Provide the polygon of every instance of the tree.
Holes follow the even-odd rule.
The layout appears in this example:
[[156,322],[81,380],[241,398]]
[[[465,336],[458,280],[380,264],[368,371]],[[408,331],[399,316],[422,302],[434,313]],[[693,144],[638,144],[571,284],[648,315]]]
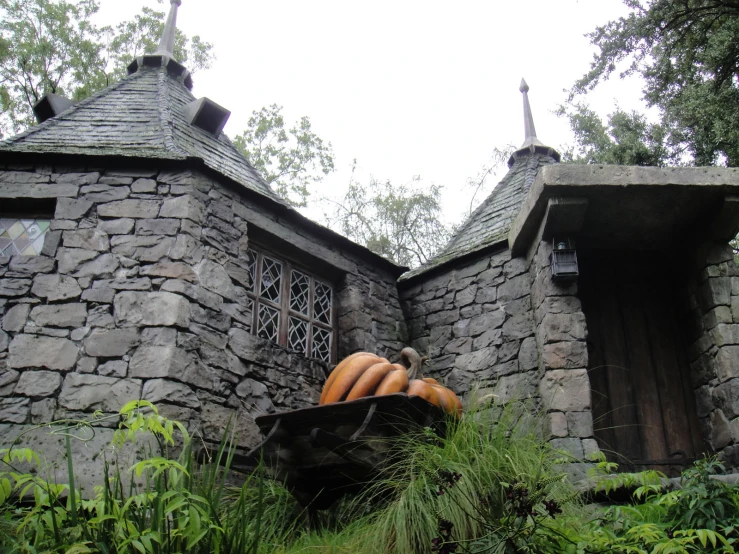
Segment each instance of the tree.
[[[47,92],[65,95],[78,101],[125,75],[125,68],[135,56],[144,52],[154,52],[162,33],[165,14],[146,8],[131,21],[121,23],[115,27],[96,27],[90,19],[99,9],[98,0],[0,0],[0,124],[0,135],[19,132],[34,124],[32,106]],[[195,36],[191,39],[178,31],[175,44],[175,56],[184,63],[190,61],[189,68],[193,72],[210,66],[213,60],[212,45]]]
[[588,36],[598,50],[589,70],[573,87],[569,100],[592,89],[622,67],[621,76],[637,74],[645,79],[644,97],[648,105],[659,108],[665,144],[671,159],[686,159],[701,165],[721,163],[731,166],[739,166],[739,0],[623,0],[633,11],[628,15],[598,28]]
[[312,131],[311,123],[308,117],[303,117],[290,128],[286,129],[281,106],[275,104],[253,112],[246,130],[234,139],[234,143],[279,195],[295,207],[306,207],[310,193],[310,187],[334,170],[333,150],[330,143],[326,143]]
[[507,163],[512,154],[517,149],[514,145],[510,143],[502,147],[494,147],[492,153],[488,162],[484,164],[478,173],[473,177],[467,179],[467,187],[471,189],[470,202],[464,217],[469,217],[473,212],[487,197],[498,182],[495,178],[504,173],[508,170]]
[[371,176],[368,184],[361,183],[355,178],[356,160],[348,190],[341,203],[336,203],[332,215],[326,216],[329,226],[335,228],[354,241],[364,245],[374,252],[401,265],[415,267],[424,263],[446,244],[453,230],[441,221],[440,185],[422,185],[419,177],[415,177],[411,183],[397,186],[388,181],[379,181]]
[[645,116],[635,111],[627,112],[617,107],[615,111],[608,115],[607,123],[603,123],[599,116],[583,102],[568,106],[560,106],[558,113],[567,117],[575,137],[576,146],[564,149],[562,156],[563,162],[655,166],[676,165],[679,161],[667,146],[667,131],[662,124],[648,122]]

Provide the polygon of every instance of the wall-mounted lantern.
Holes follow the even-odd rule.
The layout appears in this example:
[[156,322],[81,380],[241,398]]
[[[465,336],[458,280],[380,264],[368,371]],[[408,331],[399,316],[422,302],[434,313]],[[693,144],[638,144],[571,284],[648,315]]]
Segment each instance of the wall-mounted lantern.
[[570,238],[556,237],[553,241],[553,249],[551,259],[551,265],[552,279],[556,281],[569,281],[574,280],[578,277],[579,273],[577,257],[574,240]]

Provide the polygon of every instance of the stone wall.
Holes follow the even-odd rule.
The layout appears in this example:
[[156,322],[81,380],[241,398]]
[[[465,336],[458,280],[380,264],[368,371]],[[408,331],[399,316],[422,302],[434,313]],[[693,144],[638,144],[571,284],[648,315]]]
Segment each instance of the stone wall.
[[708,245],[698,251],[693,264],[695,277],[690,282],[686,292],[689,313],[688,337],[691,342],[688,350],[697,409],[703,436],[731,468],[739,468],[739,269],[734,262],[732,249],[727,245]]
[[554,446],[570,452],[574,457],[582,459],[598,449],[593,430],[590,382],[588,377],[587,326],[578,293],[576,281],[561,283],[553,281],[551,275],[551,260],[552,246],[550,242],[540,241],[529,269],[532,282],[531,296],[534,313],[537,346],[540,353],[539,366],[541,377],[539,387],[542,409],[546,412],[549,425],[548,433]]
[[399,286],[402,304],[408,323],[411,344],[419,351],[430,356],[430,361],[424,373],[442,380],[460,396],[469,393],[473,387],[479,387],[481,394],[495,394],[499,403],[514,398],[537,397],[539,365],[531,303],[531,280],[524,258],[511,259],[509,250],[505,250],[485,255],[458,267],[427,276],[423,274],[410,282],[401,282]]
[[252,335],[249,331],[251,319],[244,288],[249,278],[241,256],[259,226],[271,226],[276,239],[273,255],[285,257],[281,244],[303,244],[326,254],[318,266],[331,269],[336,293],[340,357],[360,349],[387,354],[398,351],[406,334],[393,274],[372,264],[371,257],[341,250],[324,235],[319,237],[295,224],[255,203],[254,199],[197,172],[46,167],[0,167],[0,203],[5,198],[56,198],[56,210],[41,256],[0,258],[0,411],[1,437],[10,439],[25,426],[65,418],[88,418],[92,412],[115,413],[125,401],[142,398],[157,403],[165,414],[186,423],[190,430],[214,441],[220,437],[230,416],[238,410],[239,445],[252,446],[259,437],[252,417],[261,413],[304,407],[316,403],[329,366]]

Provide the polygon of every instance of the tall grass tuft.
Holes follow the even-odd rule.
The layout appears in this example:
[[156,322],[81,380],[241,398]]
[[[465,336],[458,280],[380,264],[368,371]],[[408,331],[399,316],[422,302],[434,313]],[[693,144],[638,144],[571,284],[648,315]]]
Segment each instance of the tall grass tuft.
[[[92,499],[84,499],[75,488],[75,476],[69,435],[65,436],[68,459],[68,484],[56,484],[36,475],[34,471],[21,471],[19,465],[32,463],[41,468],[39,457],[30,450],[17,448],[0,452],[0,516],[0,551],[8,554],[52,552],[71,554],[99,553],[144,554],[206,553],[249,554],[272,552],[292,531],[294,521],[300,521],[300,510],[284,488],[266,479],[262,468],[245,478],[242,487],[229,486],[230,463],[233,457],[233,434],[227,430],[211,459],[204,463],[198,463],[193,453],[190,437],[183,425],[162,417],[150,402],[137,401],[127,404],[120,412],[124,419],[115,435],[115,443],[119,448],[145,437],[154,437],[159,445],[159,451],[150,450],[147,458],[137,463],[129,474],[106,466],[104,479]],[[181,448],[176,458],[170,454],[178,432]]]

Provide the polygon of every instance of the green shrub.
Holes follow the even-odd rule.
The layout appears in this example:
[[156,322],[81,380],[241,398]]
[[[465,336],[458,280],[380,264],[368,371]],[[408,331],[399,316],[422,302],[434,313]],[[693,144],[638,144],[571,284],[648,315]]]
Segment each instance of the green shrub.
[[341,501],[330,510],[308,517],[282,485],[269,479],[264,466],[243,477],[242,487],[229,486],[234,437],[227,430],[219,446],[206,461],[196,461],[188,433],[180,423],[163,418],[149,402],[132,402],[121,410],[122,421],[113,441],[120,449],[152,436],[158,446],[126,473],[108,468],[92,499],[83,497],[77,489],[71,450],[72,428],[66,427],[68,484],[57,484],[21,467],[42,465],[34,452],[17,447],[0,453],[0,552],[13,554],[62,553],[145,554],[202,553],[421,554],[486,553],[587,554],[596,553],[661,554],[672,553],[733,552],[739,526],[739,489],[714,478],[724,467],[714,459],[702,460],[684,472],[680,490],[666,491],[664,476],[654,471],[616,474],[617,467],[599,456],[592,474],[604,492],[623,487],[636,489],[630,505],[605,507],[584,505],[565,475],[568,462],[579,462],[557,451],[541,438],[540,419],[526,402],[513,402],[502,408],[483,403],[457,420],[449,420],[443,437],[429,429],[398,438],[390,446],[395,460],[364,493]]
[[[122,421],[113,441],[119,447],[152,435],[160,445],[159,455],[152,454],[131,468],[132,478],[122,475],[119,468],[112,472],[106,462],[104,482],[97,487],[94,499],[83,499],[76,487],[69,433],[66,437],[69,484],[54,484],[28,471],[21,471],[16,467],[20,462],[41,465],[38,456],[30,450],[13,448],[0,453],[7,470],[0,472],[0,514],[4,532],[0,539],[1,551],[9,553],[63,552],[67,554],[98,553],[164,554],[175,553],[244,553],[271,552],[289,530],[289,515],[295,505],[284,488],[265,479],[261,469],[246,478],[243,486],[236,490],[226,486],[233,449],[232,437],[226,432],[210,463],[196,464],[189,435],[181,424],[162,417],[151,403],[140,401],[128,403],[121,411]],[[182,446],[179,456],[174,460],[167,450],[175,445],[175,433],[179,434]],[[137,488],[133,480],[138,480],[142,486]]]

